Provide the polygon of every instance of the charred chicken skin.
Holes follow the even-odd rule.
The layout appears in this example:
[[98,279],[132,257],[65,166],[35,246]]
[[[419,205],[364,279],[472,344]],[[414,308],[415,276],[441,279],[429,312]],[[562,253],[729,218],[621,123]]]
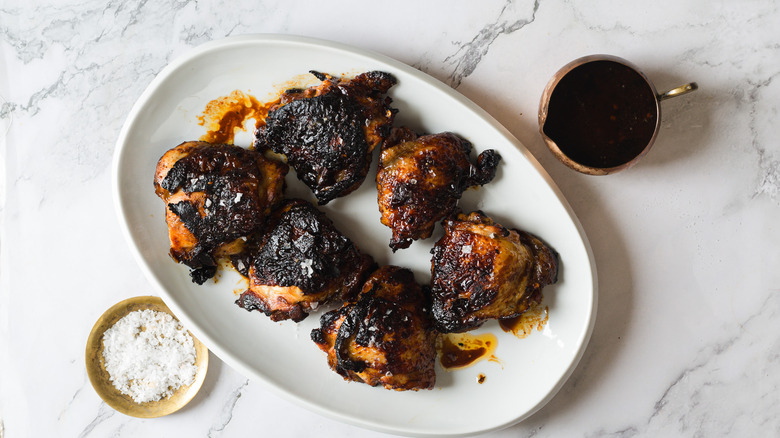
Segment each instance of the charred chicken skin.
[[374,71],[361,74],[353,79],[336,78],[326,74],[312,71],[313,75],[323,82],[317,87],[287,90],[281,97],[279,103],[270,108],[264,124],[256,133],[255,147],[261,151],[270,150],[284,155],[300,180],[312,190],[319,203],[324,205],[333,199],[350,193],[362,184],[370,167],[372,150],[389,135],[396,111],[390,107],[391,99],[383,95],[397,82],[389,73]]
[[542,287],[557,282],[558,262],[557,253],[531,234],[515,229],[508,229],[494,221],[480,211],[466,215],[459,214],[444,221],[445,235],[437,242],[432,250],[432,315],[438,329],[444,332],[461,332],[477,327],[490,318],[504,319],[519,316],[531,306],[540,303],[542,299]]
[[432,389],[435,382],[435,333],[428,312],[427,295],[416,281],[411,270],[394,266],[384,266],[373,273],[363,286],[361,293],[356,299],[340,308],[324,314],[321,318],[321,328],[312,330],[311,339],[326,353],[329,366],[346,380],[362,382],[372,386],[382,385],[385,389],[404,390]]
[[282,198],[285,187],[284,178],[288,168],[285,164],[267,160],[262,154],[232,145],[194,141],[183,143],[165,153],[158,162],[154,180],[155,192],[165,203],[172,258],[190,267],[193,281],[201,285],[216,274],[216,258],[239,252],[246,236],[259,228],[272,209]]
[[377,176],[378,202],[382,223],[392,229],[390,247],[394,250],[410,247],[412,241],[430,237],[437,222],[453,213],[462,194],[468,187],[486,184],[494,178],[500,156],[495,150],[486,150],[479,155],[475,165],[468,159],[472,148],[470,143],[452,133],[419,136],[407,128],[394,128],[390,137],[382,146]]
[[235,303],[247,310],[260,310],[275,321],[290,319],[297,322],[305,318],[310,311],[335,299],[347,300],[357,294],[366,278],[376,266],[370,256],[361,253],[349,239],[339,232],[325,215],[309,202],[298,199],[286,200],[270,218],[260,237],[259,248],[253,256],[248,270],[250,286]]

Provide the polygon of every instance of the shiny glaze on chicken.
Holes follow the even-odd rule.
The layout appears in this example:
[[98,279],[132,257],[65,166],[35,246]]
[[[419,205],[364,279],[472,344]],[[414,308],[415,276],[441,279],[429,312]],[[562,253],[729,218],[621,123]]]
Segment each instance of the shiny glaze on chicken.
[[382,146],[377,176],[378,203],[381,216],[381,222],[392,229],[390,247],[394,250],[409,247],[414,240],[430,237],[437,222],[453,213],[462,194],[468,187],[486,184],[494,178],[500,156],[495,150],[486,150],[479,155],[475,165],[468,159],[472,148],[470,143],[452,133],[419,136],[407,128],[394,128],[390,137]]
[[389,135],[396,110],[390,108],[391,98],[383,96],[396,82],[395,78],[387,73],[375,71],[363,73],[351,80],[311,71],[322,83],[317,87],[287,90],[280,98],[279,103],[270,109],[264,125],[256,133],[255,147],[261,151],[270,150],[284,155],[300,180],[311,189],[320,204],[325,204],[335,198],[343,196],[353,191],[362,184],[370,167],[372,150]]
[[385,389],[404,390],[431,389],[435,383],[436,334],[428,313],[428,298],[410,270],[394,266],[383,266],[366,281],[359,296],[339,309],[326,313],[321,317],[319,329],[314,329],[311,334],[312,340],[326,353],[329,366],[346,380],[362,382],[372,386],[382,385]]
[[361,253],[351,241],[338,231],[325,215],[309,202],[298,199],[287,200],[269,219],[267,225],[260,235],[257,251],[251,255],[248,274],[250,282],[249,289],[242,294],[236,303],[246,310],[259,310],[275,321],[290,319],[297,322],[305,318],[311,310],[336,299],[345,300],[353,297],[357,294],[366,278],[376,266],[370,256]]
[[173,259],[190,267],[193,281],[200,284],[215,275],[218,257],[230,255],[240,251],[246,236],[258,229],[272,209],[282,198],[285,186],[284,177],[288,169],[287,165],[265,159],[262,154],[231,145],[194,141],[183,143],[165,153],[157,163],[154,181],[155,193],[166,203],[166,219],[171,247],[170,254]]
[[481,211],[449,217],[444,223],[445,234],[432,248],[432,314],[438,329],[444,332],[461,332],[477,327],[490,318],[511,318],[520,315],[532,305],[540,303],[542,299],[542,288],[557,281],[558,264],[557,253],[531,234],[515,229],[508,229],[496,223]]

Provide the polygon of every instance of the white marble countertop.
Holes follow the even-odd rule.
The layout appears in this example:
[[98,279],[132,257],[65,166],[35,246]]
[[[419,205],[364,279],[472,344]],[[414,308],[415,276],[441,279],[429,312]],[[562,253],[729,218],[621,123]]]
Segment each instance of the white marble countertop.
[[[590,344],[575,372],[552,401],[524,422],[488,436],[780,436],[780,110],[780,9],[770,0],[747,2],[669,1],[641,3],[546,1],[347,3],[266,1],[72,2],[7,0],[0,5],[0,148],[3,162],[0,291],[0,437],[262,436],[384,436],[327,419],[280,399],[213,356],[204,387],[187,407],[171,416],[145,420],[120,415],[100,400],[87,379],[83,351],[89,330],[103,311],[120,300],[152,291],[122,238],[111,198],[111,160],[119,130],[135,100],[165,64],[199,44],[230,35],[253,33],[297,34],[337,41],[388,55],[444,81],[488,111],[532,152],[568,199],[590,239],[599,275],[598,315]],[[661,91],[695,80],[701,88],[688,96],[663,102],[663,126],[653,149],[635,168],[600,178],[578,174],[556,161],[538,135],[537,110],[541,92],[551,75],[568,61],[595,52],[624,57],[643,68]]]

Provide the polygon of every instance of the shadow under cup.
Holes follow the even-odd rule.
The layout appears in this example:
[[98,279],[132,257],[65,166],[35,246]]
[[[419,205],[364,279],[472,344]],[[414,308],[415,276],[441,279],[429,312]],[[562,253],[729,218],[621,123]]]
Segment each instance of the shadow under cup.
[[659,95],[651,81],[637,68],[626,60],[608,55],[592,55],[572,61],[556,73],[545,88],[540,104],[539,117],[540,132],[548,147],[559,160],[574,170],[591,175],[605,175],[631,167],[650,149],[658,133],[661,117],[660,101],[698,89],[696,83],[690,83]]

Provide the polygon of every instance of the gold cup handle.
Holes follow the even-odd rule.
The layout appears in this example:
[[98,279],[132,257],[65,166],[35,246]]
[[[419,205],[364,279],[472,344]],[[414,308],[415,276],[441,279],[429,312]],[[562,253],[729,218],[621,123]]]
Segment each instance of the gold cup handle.
[[687,84],[677,87],[668,91],[657,96],[658,100],[661,101],[678,96],[689,93],[698,89],[698,86],[696,82],[692,82]]

